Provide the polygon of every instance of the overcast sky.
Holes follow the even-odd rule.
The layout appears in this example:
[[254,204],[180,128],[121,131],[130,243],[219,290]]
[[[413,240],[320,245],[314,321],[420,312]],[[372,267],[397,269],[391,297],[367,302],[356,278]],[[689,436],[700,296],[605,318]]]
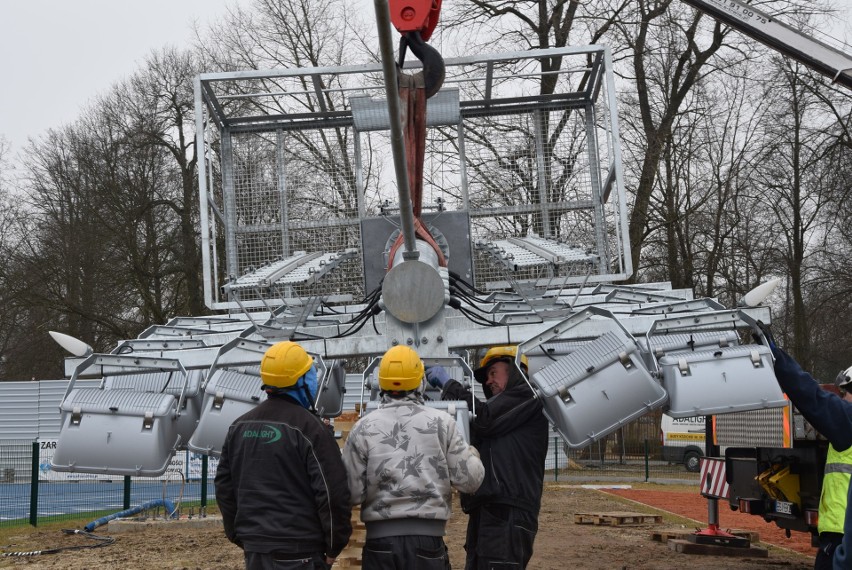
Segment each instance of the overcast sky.
[[[152,50],[171,44],[181,46],[188,45],[192,38],[192,23],[197,20],[202,26],[221,17],[228,6],[238,3],[248,8],[252,0],[145,0],[137,2],[118,0],[0,0],[0,135],[11,142],[15,151],[24,147],[28,137],[42,135],[46,130],[73,122],[90,99],[108,90],[112,84],[133,73]],[[851,36],[849,21],[834,33],[838,37]],[[852,19],[852,0],[836,0],[846,8],[847,15]]]
[[112,84],[133,73],[152,50],[168,45],[187,46],[192,39],[192,24],[197,20],[202,26],[222,16],[228,5],[250,6],[250,0],[146,0],[135,2],[120,0],[0,0],[0,132],[18,151],[26,142],[28,137],[40,135],[49,129],[73,122],[90,99],[108,90]]

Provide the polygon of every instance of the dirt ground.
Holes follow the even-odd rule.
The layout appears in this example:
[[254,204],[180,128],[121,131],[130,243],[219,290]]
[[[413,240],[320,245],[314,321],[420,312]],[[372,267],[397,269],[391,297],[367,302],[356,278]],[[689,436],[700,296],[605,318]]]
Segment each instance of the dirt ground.
[[[813,553],[808,536],[797,532],[788,540],[782,531],[754,516],[731,512],[724,504],[720,509],[720,528],[758,530],[761,542],[756,545],[768,550],[768,558],[711,556],[677,553],[662,542],[652,540],[652,534],[664,531],[693,531],[707,526],[707,503],[695,489],[644,485],[626,489],[592,489],[566,484],[547,484],[540,519],[540,527],[530,568],[544,570],[584,569],[657,570],[691,568],[741,569],[786,568],[804,570],[812,567]],[[208,525],[202,529],[166,522],[149,525],[136,532],[110,533],[108,526],[96,529],[95,534],[114,537],[116,541],[106,547],[64,551],[54,554],[0,559],[0,568],[57,569],[78,570],[96,568],[209,569],[234,569],[243,567],[242,552],[225,539],[220,526]],[[92,543],[79,536],[62,534],[60,525],[52,528],[0,530],[0,552],[18,552]],[[615,513],[628,511],[663,516],[663,522],[635,525],[606,526],[574,523],[576,513]],[[446,537],[454,569],[463,569],[464,557],[463,545],[466,517],[457,506]]]

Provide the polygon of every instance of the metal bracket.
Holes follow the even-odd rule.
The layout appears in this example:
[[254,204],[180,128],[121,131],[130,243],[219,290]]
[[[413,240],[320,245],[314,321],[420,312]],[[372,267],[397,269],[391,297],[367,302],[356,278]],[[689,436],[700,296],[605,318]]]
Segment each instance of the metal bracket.
[[143,430],[152,430],[154,421],[153,412],[149,411],[146,411],[144,416],[143,423]]
[[79,426],[81,421],[82,416],[80,407],[75,407],[72,412],[71,419],[71,425]]
[[223,392],[220,391],[215,394],[213,401],[213,409],[218,409],[216,410],[222,409],[223,404],[225,397]]

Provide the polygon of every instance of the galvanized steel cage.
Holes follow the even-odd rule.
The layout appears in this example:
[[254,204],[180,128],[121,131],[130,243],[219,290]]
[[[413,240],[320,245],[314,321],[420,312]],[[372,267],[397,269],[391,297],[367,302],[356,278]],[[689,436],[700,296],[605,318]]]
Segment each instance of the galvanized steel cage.
[[[311,295],[359,298],[379,284],[387,262],[383,249],[398,220],[397,195],[389,142],[389,122],[380,64],[204,74],[196,78],[197,143],[203,152],[199,170],[205,301],[211,309],[278,305]],[[429,103],[423,202],[424,220],[446,238],[450,252],[450,268],[481,288],[499,289],[536,279],[566,284],[620,280],[632,272],[626,226],[626,210],[610,54],[606,46],[588,46],[447,59],[445,86]],[[559,70],[541,71],[544,58],[562,58]]]

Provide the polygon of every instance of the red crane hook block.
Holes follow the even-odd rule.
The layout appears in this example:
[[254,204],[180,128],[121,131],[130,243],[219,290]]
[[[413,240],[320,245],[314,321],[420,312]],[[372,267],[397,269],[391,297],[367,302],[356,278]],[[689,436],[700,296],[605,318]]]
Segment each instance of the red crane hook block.
[[402,34],[409,32],[420,32],[421,38],[425,41],[429,39],[438,22],[441,4],[441,0],[389,0],[389,8],[391,21],[395,28]]

